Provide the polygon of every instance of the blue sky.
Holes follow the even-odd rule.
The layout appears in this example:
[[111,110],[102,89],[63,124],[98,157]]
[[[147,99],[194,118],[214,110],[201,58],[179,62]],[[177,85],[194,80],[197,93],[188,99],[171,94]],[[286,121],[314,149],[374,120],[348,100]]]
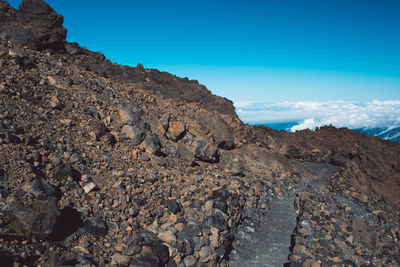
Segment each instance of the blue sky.
[[[284,0],[269,1],[265,0],[221,1],[214,0],[190,1],[139,1],[49,0],[50,5],[64,17],[64,24],[68,31],[68,41],[75,42],[92,50],[103,52],[111,61],[127,65],[136,65],[139,61],[146,67],[159,69],[200,81],[214,93],[228,98],[237,103],[273,103],[285,101],[345,101],[365,103],[375,100],[400,100],[400,0],[337,0],[333,1],[315,0],[294,1]],[[9,1],[14,7],[21,1]]]

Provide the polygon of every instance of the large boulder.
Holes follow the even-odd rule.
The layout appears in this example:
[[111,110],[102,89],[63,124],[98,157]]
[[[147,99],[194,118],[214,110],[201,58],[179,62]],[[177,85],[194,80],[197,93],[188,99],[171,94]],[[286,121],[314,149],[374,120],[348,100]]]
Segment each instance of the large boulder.
[[135,103],[124,103],[120,105],[119,113],[121,122],[126,124],[133,125],[139,122],[144,114],[144,113],[140,106]]
[[144,129],[135,125],[134,126],[130,125],[126,125],[122,127],[122,132],[133,141],[133,145],[139,145],[145,139],[146,135]]
[[189,132],[199,138],[203,139],[211,138],[217,147],[225,149],[230,149],[234,148],[234,139],[232,131],[228,125],[223,119],[218,116],[207,116],[203,114],[203,115],[198,116],[196,121],[191,122],[189,126]]
[[4,38],[22,46],[26,46],[32,49],[41,51],[42,50],[49,49],[55,51],[64,50],[66,41],[67,31],[62,25],[63,23],[63,17],[59,15],[45,2],[41,0],[23,0],[18,11],[16,11],[7,4],[2,2],[0,6],[0,37]]
[[232,131],[228,125],[221,117],[217,116],[212,116],[210,119],[208,124],[212,135],[218,147],[225,149],[232,149],[234,146],[234,139]]
[[39,50],[48,49],[59,50],[63,49],[67,34],[67,30],[62,26],[63,22],[63,17],[59,15],[45,2],[41,0],[23,0],[19,10],[19,19],[33,35],[36,47]]
[[154,133],[149,132],[146,137],[143,143],[143,147],[146,151],[147,152],[153,155],[156,155],[160,153],[161,151],[161,143],[157,135],[153,134]]
[[172,140],[176,141],[182,138],[185,133],[185,125],[182,121],[176,120],[171,120],[169,123],[168,127],[167,136]]
[[45,239],[50,236],[53,232],[53,228],[60,213],[57,207],[55,198],[49,198],[45,200],[37,200],[33,202],[29,205],[24,205],[19,202],[12,204],[9,213],[10,220],[8,225],[9,229],[22,236],[35,238],[36,239]]
[[209,162],[218,162],[219,158],[217,148],[211,144],[207,143],[202,140],[197,139],[192,143],[192,147],[194,151],[194,157],[202,161]]

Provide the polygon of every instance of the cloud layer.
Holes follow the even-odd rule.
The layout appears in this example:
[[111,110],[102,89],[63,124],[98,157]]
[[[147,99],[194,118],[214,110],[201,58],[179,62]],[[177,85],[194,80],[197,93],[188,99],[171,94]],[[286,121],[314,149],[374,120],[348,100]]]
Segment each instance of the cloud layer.
[[291,131],[306,129],[314,129],[321,126],[328,125],[332,125],[337,127],[362,128],[389,127],[400,127],[400,100],[389,100],[385,101],[373,100],[372,102],[362,103],[358,103],[346,101],[328,101],[324,102],[320,101],[281,102],[273,104],[258,104],[246,102],[235,103],[236,110],[239,116],[244,122],[252,124],[262,124],[288,122],[297,122],[298,124],[292,127]]

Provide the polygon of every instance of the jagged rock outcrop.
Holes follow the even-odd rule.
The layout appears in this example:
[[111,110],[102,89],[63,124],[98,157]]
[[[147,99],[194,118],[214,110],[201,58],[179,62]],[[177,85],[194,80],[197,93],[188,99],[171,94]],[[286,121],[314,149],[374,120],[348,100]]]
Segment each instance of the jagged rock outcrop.
[[[0,2],[0,151],[0,261],[3,266],[30,265],[55,266],[227,266],[230,261],[242,263],[245,258],[236,259],[233,255],[252,255],[258,251],[245,248],[272,248],[276,243],[290,248],[290,253],[276,260],[295,266],[328,266],[399,265],[398,257],[400,232],[398,194],[400,186],[400,145],[381,140],[348,130],[331,127],[293,133],[278,132],[267,127],[245,125],[238,119],[231,101],[214,95],[198,82],[143,67],[140,63],[136,67],[120,66],[105,59],[104,54],[91,52],[77,44],[66,43],[62,19],[42,0],[23,0],[20,10],[14,10],[5,1]],[[292,234],[287,228],[280,234],[268,235],[268,227],[278,229],[280,220],[270,219],[286,212],[289,218],[297,217]],[[272,244],[254,244],[255,240],[268,242]],[[268,267],[267,261],[257,263]]]
[[3,1],[0,4],[0,28],[1,30],[0,37],[22,46],[26,46],[32,49],[39,50],[43,50],[47,49],[54,50],[63,50],[66,40],[67,30],[62,26],[63,22],[63,17],[59,15],[45,2],[41,0],[23,0],[18,10],[14,10],[7,2]]

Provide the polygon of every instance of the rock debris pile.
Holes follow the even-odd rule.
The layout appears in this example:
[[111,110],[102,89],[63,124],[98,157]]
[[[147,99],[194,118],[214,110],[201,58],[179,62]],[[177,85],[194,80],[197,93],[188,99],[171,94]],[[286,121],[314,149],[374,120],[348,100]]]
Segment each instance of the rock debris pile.
[[[120,66],[107,60],[103,55],[66,41],[66,29],[62,27],[63,18],[42,0],[23,0],[19,10],[14,9],[4,0],[0,4],[0,266],[225,266],[242,262],[251,254],[265,261],[256,261],[258,266],[271,266],[272,256],[260,258],[265,251],[254,252],[249,246],[272,247],[262,243],[280,240],[280,234],[271,234],[277,221],[264,216],[281,216],[280,206],[289,212],[288,218],[296,218],[292,231],[281,231],[288,245],[279,244],[289,254],[282,258],[286,266],[398,266],[400,262],[400,199],[400,145],[344,129],[324,127],[314,132],[283,133],[266,127],[244,125],[237,116],[231,101],[214,95],[197,81],[146,68],[139,64],[135,67]],[[268,239],[248,239],[250,232],[273,237]]]

